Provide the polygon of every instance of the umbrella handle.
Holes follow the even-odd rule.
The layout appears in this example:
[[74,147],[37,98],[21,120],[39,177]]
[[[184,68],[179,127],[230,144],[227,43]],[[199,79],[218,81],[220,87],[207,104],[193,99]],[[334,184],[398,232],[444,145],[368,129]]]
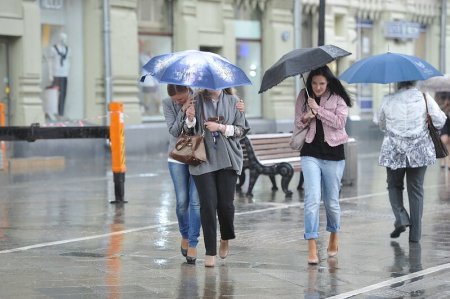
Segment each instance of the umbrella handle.
[[305,79],[302,73],[301,76],[301,77],[303,81],[305,88],[306,93],[308,98],[310,97],[309,94],[306,84]]
[[308,98],[310,98],[308,90],[306,84],[305,79],[302,73],[301,76],[304,84],[306,93],[307,95],[307,99],[305,99],[306,112],[309,107],[310,106],[306,105],[306,102]]

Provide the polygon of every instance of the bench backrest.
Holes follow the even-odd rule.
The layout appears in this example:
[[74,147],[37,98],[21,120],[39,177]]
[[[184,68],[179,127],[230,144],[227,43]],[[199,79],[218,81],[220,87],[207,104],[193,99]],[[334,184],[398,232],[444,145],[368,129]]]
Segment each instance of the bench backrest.
[[[299,151],[291,149],[289,143],[292,133],[280,133],[278,134],[261,134],[247,135],[247,137],[250,141],[255,155],[261,164],[273,164],[269,161],[278,159],[281,161],[285,160],[292,164],[296,171],[300,166]],[[244,166],[248,165],[248,161],[247,148],[246,150],[245,145],[242,141],[241,143],[243,147],[244,157]]]
[[261,136],[251,135],[247,136],[251,142],[255,154],[260,161],[271,159],[278,159],[295,157],[299,157],[299,151],[294,150],[290,148],[289,143],[291,137],[291,133],[286,136],[283,134],[282,136],[273,134],[265,134],[263,135],[270,135],[262,139]]

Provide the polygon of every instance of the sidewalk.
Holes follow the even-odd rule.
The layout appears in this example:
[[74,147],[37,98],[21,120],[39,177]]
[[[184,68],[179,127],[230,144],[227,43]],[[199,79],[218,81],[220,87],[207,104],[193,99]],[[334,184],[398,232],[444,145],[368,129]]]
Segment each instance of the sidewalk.
[[[109,204],[114,198],[114,186],[108,158],[97,161],[66,161],[66,168],[60,171],[19,174],[0,172],[0,294],[0,298],[264,298],[362,298],[446,298],[450,296],[450,173],[433,166],[427,171],[423,223],[423,239],[419,245],[409,245],[407,232],[394,241],[388,237],[393,228],[393,218],[387,197],[384,168],[377,166],[377,148],[359,149],[358,166],[359,179],[355,186],[344,187],[342,193],[342,226],[338,258],[326,258],[327,235],[324,230],[324,213],[321,213],[320,264],[316,266],[307,266],[307,245],[303,238],[303,194],[295,191],[292,199],[285,200],[283,191],[271,192],[269,178],[262,176],[258,179],[252,199],[237,196],[235,223],[237,238],[231,242],[230,255],[226,260],[216,259],[216,268],[205,268],[203,261],[204,251],[203,238],[199,242],[197,266],[186,265],[179,251],[180,242],[175,213],[173,188],[167,169],[164,153],[150,157],[136,156],[127,157],[127,168],[125,197],[128,203],[122,206]],[[299,178],[297,173],[289,186],[294,190]]]

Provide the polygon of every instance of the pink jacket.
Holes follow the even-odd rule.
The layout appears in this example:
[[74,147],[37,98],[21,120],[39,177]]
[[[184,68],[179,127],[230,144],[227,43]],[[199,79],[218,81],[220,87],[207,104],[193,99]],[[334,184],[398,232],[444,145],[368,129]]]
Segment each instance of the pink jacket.
[[[345,128],[345,126],[348,114],[348,107],[344,100],[339,95],[331,95],[327,90],[320,100],[320,107],[316,116],[316,117],[322,121],[325,139],[325,141],[331,146],[336,146],[347,142],[348,138]],[[316,131],[316,120],[314,119],[307,123],[303,123],[301,119],[304,113],[304,105],[306,98],[306,93],[304,89],[298,95],[295,108],[295,124],[300,129],[310,125],[306,137],[305,142],[310,143],[313,141]]]

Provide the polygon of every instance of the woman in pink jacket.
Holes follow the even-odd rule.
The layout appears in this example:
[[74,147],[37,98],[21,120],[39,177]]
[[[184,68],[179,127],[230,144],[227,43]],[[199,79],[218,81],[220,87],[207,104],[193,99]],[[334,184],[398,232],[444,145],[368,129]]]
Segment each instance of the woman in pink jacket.
[[305,199],[304,216],[305,231],[304,237],[308,242],[308,264],[315,264],[319,263],[316,240],[319,236],[319,218],[320,202],[323,198],[327,219],[326,230],[331,233],[327,250],[329,258],[336,256],[338,251],[338,232],[340,228],[340,213],[339,194],[343,172],[345,167],[344,144],[349,139],[345,130],[345,126],[348,114],[348,109],[351,105],[350,97],[340,82],[332,73],[328,67],[324,66],[309,73],[306,84],[309,98],[304,88],[300,93],[297,99],[295,114],[295,125],[300,128],[308,127],[305,143],[300,153],[304,178]]

